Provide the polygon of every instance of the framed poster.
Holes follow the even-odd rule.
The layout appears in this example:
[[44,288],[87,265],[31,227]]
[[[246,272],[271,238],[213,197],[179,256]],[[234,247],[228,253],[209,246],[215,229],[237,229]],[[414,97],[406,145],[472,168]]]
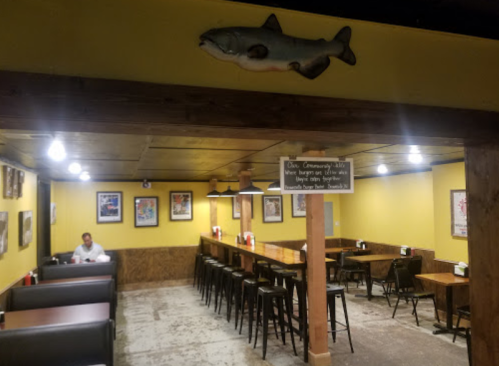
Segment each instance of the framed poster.
[[33,215],[32,211],[23,211],[19,213],[19,246],[25,246],[29,245],[32,241],[33,235]]
[[293,194],[291,195],[292,207],[292,217],[306,217],[306,205],[305,194]]
[[13,176],[14,170],[12,167],[4,165],[3,168],[3,194],[4,198],[12,198],[13,196],[13,185],[12,187],[13,181]]
[[51,225],[54,225],[56,222],[56,203],[53,203],[53,201],[50,205],[50,221]]
[[18,198],[19,196],[18,197],[19,179],[18,170],[14,169],[13,168],[12,177],[12,197],[14,198]]
[[451,190],[451,235],[459,237],[467,237],[467,205],[466,190]]
[[97,192],[97,223],[115,223],[122,222],[122,192]]
[[23,186],[25,179],[25,175],[24,171],[19,170],[17,171],[18,175],[18,197],[23,197]]
[[158,226],[158,197],[134,197],[135,207],[135,227],[154,227]]
[[[239,197],[241,196],[236,196],[238,197],[232,197],[232,218],[235,219],[240,219],[241,211],[241,207]],[[251,195],[251,206],[252,218],[254,217],[253,202],[253,195]]]
[[8,251],[8,212],[0,212],[0,256]]
[[268,196],[264,195],[262,198],[263,222],[266,223],[272,223],[283,222],[282,196],[278,195],[272,196]]
[[170,194],[170,221],[186,221],[193,220],[193,196],[192,191],[175,192],[171,191]]

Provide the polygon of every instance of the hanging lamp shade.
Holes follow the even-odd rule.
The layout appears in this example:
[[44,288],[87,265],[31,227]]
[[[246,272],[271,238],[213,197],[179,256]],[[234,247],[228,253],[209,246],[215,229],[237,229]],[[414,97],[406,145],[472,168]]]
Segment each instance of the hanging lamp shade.
[[272,191],[280,191],[281,189],[280,185],[280,181],[276,181],[272,183],[271,183],[267,189],[267,190]]
[[221,193],[216,190],[214,190],[210,192],[207,195],[207,197],[211,197],[212,198],[216,197],[220,197]]
[[238,193],[238,192],[231,190],[230,186],[228,186],[228,189],[220,194],[220,197],[236,197]]
[[245,188],[240,190],[239,193],[240,194],[254,195],[259,194],[263,194],[264,192],[263,190],[253,185],[253,182],[250,182],[250,185]]

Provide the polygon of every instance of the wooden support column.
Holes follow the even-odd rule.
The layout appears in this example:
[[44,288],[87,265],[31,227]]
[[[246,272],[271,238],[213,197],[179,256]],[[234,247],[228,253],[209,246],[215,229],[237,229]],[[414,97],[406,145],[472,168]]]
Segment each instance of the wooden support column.
[[[213,198],[209,198],[210,202],[210,234],[213,226],[217,226],[217,206],[218,198],[211,197]],[[219,253],[218,246],[211,243],[210,247],[210,251],[212,256],[219,257]],[[217,189],[217,179],[211,179],[209,183],[209,192],[210,192]]]
[[[323,194],[306,194],[306,201],[307,259],[308,303],[309,301],[309,336],[310,340],[309,359],[310,365],[325,366],[331,365],[331,357],[328,347],[327,297],[326,292],[325,243],[324,204],[324,198]],[[325,157],[325,151],[308,151],[302,155],[306,157]]]
[[[241,235],[246,231],[252,231],[251,219],[252,215],[251,199],[251,195],[239,195],[237,199],[239,199],[241,209],[240,216],[240,231]],[[250,185],[251,181],[251,171],[241,171],[239,174],[239,188],[240,190]],[[247,256],[241,255],[241,266],[247,271],[252,272],[253,267],[253,263],[252,258]]]
[[470,272],[470,296],[472,340],[472,360],[473,366],[480,366],[499,365],[499,334],[498,330],[499,322],[499,224],[499,145],[495,146],[471,147],[465,149],[465,159],[468,217],[468,245]]

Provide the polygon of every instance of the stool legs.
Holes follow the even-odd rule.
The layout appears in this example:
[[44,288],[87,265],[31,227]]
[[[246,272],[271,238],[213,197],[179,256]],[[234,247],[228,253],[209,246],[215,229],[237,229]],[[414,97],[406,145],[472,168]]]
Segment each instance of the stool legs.
[[349,322],[347,310],[345,296],[343,292],[341,295],[344,312],[346,323],[348,336],[351,349],[351,352],[354,353],[354,351],[351,336]]

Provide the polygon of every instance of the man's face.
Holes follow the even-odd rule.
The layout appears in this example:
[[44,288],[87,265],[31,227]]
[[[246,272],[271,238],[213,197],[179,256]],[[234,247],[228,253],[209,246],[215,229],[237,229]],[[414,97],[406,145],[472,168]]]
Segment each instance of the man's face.
[[92,237],[90,236],[86,236],[82,239],[84,240],[84,243],[89,249],[92,245]]

